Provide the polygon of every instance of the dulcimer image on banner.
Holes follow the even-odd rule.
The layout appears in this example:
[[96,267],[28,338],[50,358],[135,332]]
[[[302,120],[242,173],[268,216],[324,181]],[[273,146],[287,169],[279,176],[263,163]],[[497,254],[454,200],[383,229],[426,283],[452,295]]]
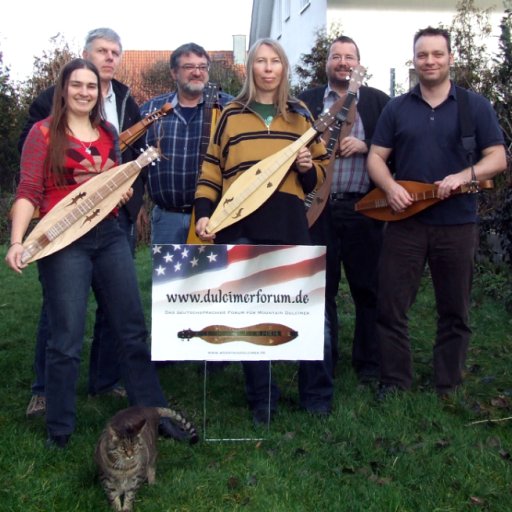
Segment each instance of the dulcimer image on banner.
[[153,245],[153,266],[151,348],[153,360],[245,361],[256,360],[323,360],[325,283],[325,246],[267,246],[261,245],[185,244],[181,245]]
[[235,328],[221,325],[214,325],[203,328],[201,331],[193,331],[189,329],[178,332],[178,338],[188,340],[194,337],[200,338],[209,343],[218,344],[236,341],[241,341],[257,345],[274,346],[289,342],[298,336],[298,332],[285,326],[280,324],[269,323],[267,324],[258,324],[251,326],[239,328]]
[[[438,185],[404,180],[397,180],[397,182],[409,192],[413,199],[414,203],[402,212],[396,212],[392,210],[387,201],[386,195],[382,190],[377,188],[372,190],[357,202],[354,204],[354,209],[367,216],[382,221],[395,221],[404,219],[410,217],[442,200],[437,195]],[[473,182],[463,185],[452,191],[452,195],[477,193],[481,190],[494,188],[494,184],[492,180],[485,180]]]
[[111,213],[118,204],[123,194],[127,192],[143,167],[151,163],[159,157],[159,153],[154,147],[149,147],[135,160],[113,168],[97,175],[82,184],[58,202],[37,224],[23,243],[24,249],[22,256],[22,263],[29,263],[60,250],[73,242],[85,234]]

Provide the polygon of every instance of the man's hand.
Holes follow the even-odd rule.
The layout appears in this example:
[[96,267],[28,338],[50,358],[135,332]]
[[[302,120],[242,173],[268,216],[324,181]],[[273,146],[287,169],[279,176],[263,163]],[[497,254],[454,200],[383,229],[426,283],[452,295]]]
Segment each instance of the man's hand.
[[338,150],[342,157],[349,157],[359,153],[364,154],[368,153],[368,148],[365,142],[352,136],[346,136],[341,142]]
[[402,186],[395,181],[393,181],[386,191],[386,195],[388,203],[392,210],[397,213],[401,213],[413,204],[413,199],[407,190]]

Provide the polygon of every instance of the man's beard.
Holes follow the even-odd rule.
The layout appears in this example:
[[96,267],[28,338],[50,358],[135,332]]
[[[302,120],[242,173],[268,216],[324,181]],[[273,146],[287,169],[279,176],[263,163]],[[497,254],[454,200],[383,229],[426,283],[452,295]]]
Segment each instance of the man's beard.
[[188,82],[182,86],[183,91],[189,94],[193,95],[197,95],[202,94],[203,90],[204,92],[205,84],[204,83],[198,84]]
[[[331,84],[342,89],[347,89],[350,81],[350,75],[351,69],[349,68],[342,68],[340,69],[336,69],[335,72],[328,76],[328,79]],[[340,72],[338,71],[343,71],[349,74],[346,78],[338,78],[335,73]]]

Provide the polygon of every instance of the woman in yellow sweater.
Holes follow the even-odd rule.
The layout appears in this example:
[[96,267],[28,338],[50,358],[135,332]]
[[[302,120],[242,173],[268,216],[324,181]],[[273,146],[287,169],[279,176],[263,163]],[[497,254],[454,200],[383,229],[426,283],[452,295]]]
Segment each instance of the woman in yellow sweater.
[[[318,187],[325,178],[326,149],[319,139],[299,151],[296,159],[274,194],[255,211],[238,222],[213,235],[205,232],[210,217],[228,187],[246,170],[258,162],[286,147],[303,135],[312,125],[312,117],[303,103],[290,96],[288,78],[289,67],[288,60],[280,44],[272,39],[263,39],[256,42],[249,51],[247,59],[247,77],[241,92],[223,111],[208,149],[199,178],[195,196],[196,232],[202,240],[228,244],[304,245],[310,243],[304,200],[306,194]],[[301,362],[299,373],[299,386],[301,407],[312,412],[330,413],[332,397],[332,380],[329,365],[323,361]],[[257,362],[243,362],[249,404],[256,424],[267,424],[276,408],[279,392],[277,386],[272,382],[269,404],[269,363]]]

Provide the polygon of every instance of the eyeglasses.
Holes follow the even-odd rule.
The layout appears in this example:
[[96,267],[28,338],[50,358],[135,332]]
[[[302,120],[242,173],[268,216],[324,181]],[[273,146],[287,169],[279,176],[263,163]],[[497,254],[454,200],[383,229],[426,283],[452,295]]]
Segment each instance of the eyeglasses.
[[190,64],[186,64],[178,67],[188,72],[192,71],[196,69],[201,72],[208,72],[209,70],[209,65],[205,64],[197,65]]

